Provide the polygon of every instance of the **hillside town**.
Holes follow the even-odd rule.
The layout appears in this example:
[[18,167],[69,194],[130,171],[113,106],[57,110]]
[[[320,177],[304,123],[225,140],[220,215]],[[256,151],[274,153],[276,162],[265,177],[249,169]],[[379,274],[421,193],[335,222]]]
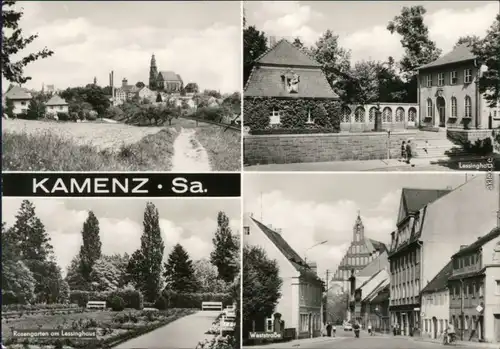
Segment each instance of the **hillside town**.
[[[404,186],[400,188],[399,207],[394,206],[393,229],[376,235],[384,237],[383,242],[370,237],[371,226],[365,224],[362,211],[352,218],[352,231],[346,231],[341,235],[345,251],[333,266],[331,251],[337,247],[328,244],[327,240],[303,246],[311,237],[294,238],[308,226],[298,220],[285,230],[258,217],[259,212],[247,212],[244,217],[243,294],[243,338],[245,346],[276,348],[289,348],[297,346],[304,348],[436,348],[451,341],[468,348],[497,348],[500,343],[500,203],[499,176],[495,175],[495,188],[489,186],[485,175],[451,175],[449,185],[438,187],[436,175],[429,174],[425,179],[414,174],[408,182],[428,183],[428,187]],[[265,200],[261,209],[270,222],[287,222],[283,217],[271,216]],[[332,191],[341,178],[342,174],[329,174]],[[246,175],[254,178],[251,183],[263,183],[267,179],[273,184],[271,177]],[[246,184],[245,192],[254,190],[255,184]],[[370,185],[382,185],[382,180],[373,179]],[[338,232],[328,240],[339,240]],[[296,179],[303,182],[309,174]],[[313,233],[323,228],[313,226]],[[368,222],[376,223],[372,217],[367,217]],[[249,205],[254,208],[259,206],[258,202]],[[322,240],[327,231],[316,240]]]

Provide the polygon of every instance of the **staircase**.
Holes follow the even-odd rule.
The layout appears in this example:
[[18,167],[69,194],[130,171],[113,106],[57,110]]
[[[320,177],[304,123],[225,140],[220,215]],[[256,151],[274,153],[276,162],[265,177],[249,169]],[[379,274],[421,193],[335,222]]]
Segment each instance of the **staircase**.
[[417,131],[415,138],[411,140],[414,144],[413,146],[415,158],[450,158],[470,155],[464,149],[447,139],[446,132],[424,131]]

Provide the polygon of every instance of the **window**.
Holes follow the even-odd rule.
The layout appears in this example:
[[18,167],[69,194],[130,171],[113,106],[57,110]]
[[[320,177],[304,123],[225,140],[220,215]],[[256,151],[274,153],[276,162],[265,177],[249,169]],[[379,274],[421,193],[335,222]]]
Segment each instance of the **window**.
[[439,73],[438,76],[438,86],[443,86],[444,84],[444,73]]
[[464,83],[471,83],[472,81],[472,73],[471,69],[465,69],[464,74]]
[[452,97],[451,100],[451,117],[453,118],[457,118],[457,99],[454,97]]
[[496,286],[495,293],[496,295],[500,295],[500,280],[496,280]]
[[450,84],[452,85],[457,84],[458,80],[457,73],[457,71],[452,71],[450,74]]
[[371,107],[369,110],[369,121],[370,123],[375,122],[375,114],[377,110],[377,108],[375,107]]
[[308,315],[306,314],[301,314],[300,317],[300,325],[299,323],[300,331],[303,332],[308,332]]
[[468,96],[466,96],[465,99],[465,118],[470,118],[472,117],[472,113],[471,98]]
[[309,108],[308,110],[308,118],[306,122],[308,124],[314,124],[314,122],[312,118],[311,117],[311,112]]
[[362,107],[357,107],[355,111],[355,122],[360,123],[364,123],[365,121],[365,109]]
[[479,286],[479,297],[483,297],[483,286],[481,283]]
[[416,118],[416,109],[412,107],[412,108],[409,109],[408,114],[408,121],[411,122],[415,122]]
[[266,332],[274,332],[273,319],[271,318],[266,318]]
[[244,229],[244,234],[246,235],[250,235],[250,230],[248,226],[245,226]]
[[349,123],[350,122],[350,118],[351,110],[349,107],[344,107],[342,108],[341,117],[341,122],[345,123]]
[[469,317],[467,314],[465,317],[464,326],[464,330],[468,330],[469,328]]
[[476,285],[474,281],[471,285],[471,296],[474,298],[476,295]]
[[398,107],[396,111],[395,120],[397,122],[404,122],[404,109],[400,107]]
[[22,100],[21,105],[25,106],[27,104],[25,103],[27,102],[23,101]]
[[385,107],[383,111],[382,118],[382,122],[392,123],[392,112],[391,108],[387,107]]
[[426,117],[428,118],[432,118],[433,114],[433,104],[431,99],[429,97],[427,100],[427,110]]
[[281,121],[281,111],[273,109],[270,118],[270,124],[273,125],[279,125]]
[[432,74],[428,74],[430,75],[427,75],[426,80],[426,86],[428,87],[432,87]]

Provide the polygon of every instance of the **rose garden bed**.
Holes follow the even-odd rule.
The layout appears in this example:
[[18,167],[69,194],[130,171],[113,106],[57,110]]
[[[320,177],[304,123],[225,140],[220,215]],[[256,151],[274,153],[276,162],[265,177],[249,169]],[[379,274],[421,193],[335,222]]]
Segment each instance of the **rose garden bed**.
[[[2,342],[10,349],[23,349],[27,348],[34,349],[75,349],[79,348],[92,349],[110,348],[118,344],[149,332],[165,325],[179,318],[193,313],[194,309],[171,309],[154,312],[128,309],[121,312],[105,311],[83,311],[79,313],[59,314],[36,314],[24,315],[20,317],[7,319],[2,318]],[[13,338],[13,329],[20,330],[51,330],[94,331],[98,334],[96,339],[72,338]]]

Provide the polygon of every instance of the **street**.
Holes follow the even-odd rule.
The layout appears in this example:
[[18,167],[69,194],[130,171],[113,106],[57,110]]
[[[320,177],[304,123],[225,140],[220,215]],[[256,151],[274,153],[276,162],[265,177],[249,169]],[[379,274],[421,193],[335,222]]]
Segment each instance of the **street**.
[[192,349],[196,347],[199,341],[203,341],[206,338],[210,338],[210,336],[205,334],[212,324],[221,311],[201,311],[196,313],[179,319],[163,327],[119,345],[114,349],[132,349],[136,348],[163,349]]

